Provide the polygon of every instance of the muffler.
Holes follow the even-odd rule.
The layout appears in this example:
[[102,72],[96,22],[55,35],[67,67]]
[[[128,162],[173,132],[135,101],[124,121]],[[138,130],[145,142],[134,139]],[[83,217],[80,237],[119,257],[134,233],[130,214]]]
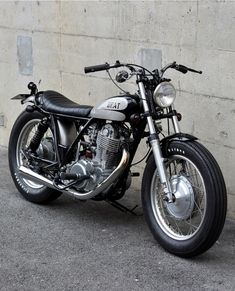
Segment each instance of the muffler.
[[100,193],[105,190],[114,183],[117,178],[121,175],[127,166],[128,165],[129,157],[130,156],[128,151],[124,148],[123,149],[122,156],[121,160],[119,164],[116,168],[110,175],[110,176],[97,186],[97,188],[91,191],[85,193],[81,193],[73,189],[68,188],[64,189],[59,187],[60,186],[55,186],[53,181],[41,175],[34,172],[30,169],[23,166],[19,166],[19,173],[22,178],[27,179],[46,186],[53,189],[58,190],[66,194],[72,195],[72,196],[76,197],[81,200],[86,200],[92,198]]

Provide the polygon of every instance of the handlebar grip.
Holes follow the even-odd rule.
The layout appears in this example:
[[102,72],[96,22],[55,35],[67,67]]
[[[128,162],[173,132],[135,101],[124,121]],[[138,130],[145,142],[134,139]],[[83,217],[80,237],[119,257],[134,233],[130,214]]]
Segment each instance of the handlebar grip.
[[189,71],[195,73],[202,74],[202,71],[200,71],[190,68],[187,67],[179,64],[180,65],[176,65],[174,68],[184,74],[185,74]]
[[98,65],[86,67],[84,69],[85,74],[94,72],[99,71],[101,71],[106,70],[110,68],[110,65],[107,63],[99,65]]
[[202,74],[202,71],[195,70],[190,68],[188,68],[188,71],[195,73]]
[[184,74],[186,74],[188,72],[188,68],[182,65],[177,65],[179,66],[175,69],[177,70]]

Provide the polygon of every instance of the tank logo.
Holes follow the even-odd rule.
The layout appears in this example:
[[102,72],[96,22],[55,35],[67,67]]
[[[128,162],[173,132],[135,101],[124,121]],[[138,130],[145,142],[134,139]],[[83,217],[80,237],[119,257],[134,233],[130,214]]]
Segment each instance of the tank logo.
[[127,100],[123,98],[118,98],[119,97],[115,98],[111,98],[107,99],[98,106],[97,109],[100,109],[114,111],[121,111],[127,108],[128,106],[128,102]]
[[120,104],[122,103],[116,102],[111,102],[109,101],[107,105],[107,108],[110,109],[120,109]]

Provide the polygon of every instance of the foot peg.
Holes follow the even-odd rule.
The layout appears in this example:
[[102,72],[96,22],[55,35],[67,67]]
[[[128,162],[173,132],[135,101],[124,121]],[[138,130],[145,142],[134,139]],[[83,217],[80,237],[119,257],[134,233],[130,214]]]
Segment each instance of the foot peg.
[[82,176],[78,174],[74,173],[64,173],[63,171],[60,175],[60,179],[63,180],[76,180],[76,182],[82,182],[84,180],[89,179],[89,176],[88,175],[84,175]]
[[79,175],[75,173],[65,173],[63,171],[60,175],[60,179],[63,180],[77,180],[79,177]]
[[[78,183],[90,178],[90,176],[86,175],[80,176],[79,174],[73,173],[67,173],[62,172],[59,176],[55,178],[53,185],[59,190],[61,191],[65,190],[70,187],[77,184]],[[71,182],[66,185],[62,186],[62,187],[57,184],[63,181],[67,181],[65,180],[70,180]]]

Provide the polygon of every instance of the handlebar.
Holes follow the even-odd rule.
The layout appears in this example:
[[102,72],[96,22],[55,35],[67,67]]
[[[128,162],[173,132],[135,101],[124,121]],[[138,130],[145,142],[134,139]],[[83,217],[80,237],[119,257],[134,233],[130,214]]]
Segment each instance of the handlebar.
[[107,70],[113,68],[117,68],[125,65],[123,63],[122,65],[119,61],[115,61],[117,62],[113,65],[108,64],[110,63],[100,64],[102,65],[97,65],[86,67],[84,69],[85,74],[90,73],[94,73],[92,72]]
[[176,63],[176,62],[172,62],[174,63],[171,63],[167,65],[163,68],[162,68],[160,72],[161,72],[161,78],[167,69],[168,70],[170,68],[174,69],[184,74],[185,74],[189,71],[195,73],[202,74],[202,71],[194,70],[196,69],[189,68],[183,65],[179,64]]
[[110,65],[108,63],[104,63],[106,64],[97,65],[86,67],[84,68],[84,72],[86,73],[90,73],[98,71],[106,70],[110,68]]
[[176,64],[174,68],[173,66],[173,68],[179,71],[184,74],[185,74],[189,71],[195,73],[202,74],[202,71],[198,71],[194,69],[189,68],[183,65],[179,65],[181,64],[177,65]]
[[112,68],[117,68],[122,66],[126,66],[127,67],[133,71],[135,71],[136,70],[132,67],[137,67],[141,68],[145,71],[149,73],[153,76],[162,78],[166,70],[170,68],[174,69],[184,74],[185,74],[189,71],[195,73],[202,74],[202,71],[198,71],[194,69],[186,67],[186,66],[179,64],[178,64],[175,62],[169,64],[160,70],[161,73],[158,76],[158,70],[153,71],[153,73],[150,72],[150,71],[143,67],[138,65],[132,64],[125,64],[121,63],[117,60],[114,65],[111,65],[108,63],[97,65],[86,67],[84,69],[85,74],[100,71],[108,70]]

